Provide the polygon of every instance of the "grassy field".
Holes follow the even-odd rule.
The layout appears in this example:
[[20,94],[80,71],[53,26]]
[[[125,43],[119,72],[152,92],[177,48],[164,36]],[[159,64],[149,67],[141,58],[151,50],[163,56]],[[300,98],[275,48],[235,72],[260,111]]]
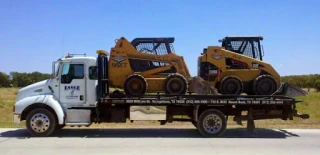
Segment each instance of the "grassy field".
[[[299,112],[306,113],[310,114],[310,119],[303,120],[305,119],[296,118],[292,121],[286,121],[275,119],[277,120],[262,120],[256,121],[256,127],[259,128],[320,128],[320,93],[311,92],[309,96],[299,97],[297,99],[304,101],[297,104],[297,108]],[[17,125],[12,123],[12,107],[15,101],[16,95],[18,88],[0,88],[0,127],[13,127],[17,128],[24,127],[24,123]],[[109,128],[120,127],[158,127],[160,126],[158,122],[133,122],[135,123],[119,124],[115,123],[107,124],[92,125],[93,128],[98,127],[105,127]],[[182,123],[176,122],[178,123],[171,123],[161,127],[194,127],[189,123]],[[231,128],[238,127],[243,128],[247,126],[243,120],[244,126],[240,126],[235,124],[231,118],[228,122],[228,127]]]

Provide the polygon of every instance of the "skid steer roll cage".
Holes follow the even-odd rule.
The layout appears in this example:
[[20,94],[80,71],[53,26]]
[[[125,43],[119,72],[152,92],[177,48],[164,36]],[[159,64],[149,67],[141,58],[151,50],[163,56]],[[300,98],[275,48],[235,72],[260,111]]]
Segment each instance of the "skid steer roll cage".
[[260,40],[264,40],[262,36],[243,37],[236,37],[228,36],[218,42],[222,42],[222,47],[225,47],[225,49],[230,51],[248,56],[262,61],[263,60],[262,58],[264,54],[263,47],[260,42]]
[[135,39],[131,41],[131,43],[138,51],[142,52],[146,52],[151,53],[157,55],[163,55],[173,53],[175,53],[174,50],[172,43],[173,43],[175,39],[173,37],[170,37],[166,38],[135,38]]

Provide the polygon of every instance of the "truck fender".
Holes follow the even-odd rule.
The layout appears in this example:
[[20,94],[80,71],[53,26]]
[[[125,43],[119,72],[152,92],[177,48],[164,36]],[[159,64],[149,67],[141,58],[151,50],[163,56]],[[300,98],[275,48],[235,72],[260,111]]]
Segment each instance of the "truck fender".
[[[57,99],[52,95],[35,95],[37,96],[32,96],[24,98],[15,103],[15,114],[21,114],[26,110],[32,110],[29,108],[35,108],[42,105],[40,104],[43,104],[49,106],[55,113],[56,116],[59,124],[64,124],[64,118],[65,116],[64,111]],[[36,107],[33,107],[34,106]]]

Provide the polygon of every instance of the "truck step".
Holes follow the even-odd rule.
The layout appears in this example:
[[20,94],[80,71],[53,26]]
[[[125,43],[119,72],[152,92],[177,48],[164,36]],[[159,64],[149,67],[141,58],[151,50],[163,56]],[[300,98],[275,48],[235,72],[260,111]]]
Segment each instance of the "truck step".
[[67,109],[66,112],[66,125],[89,125],[91,123],[90,120],[91,110],[83,109]]
[[90,125],[90,123],[66,123],[67,126],[86,126]]

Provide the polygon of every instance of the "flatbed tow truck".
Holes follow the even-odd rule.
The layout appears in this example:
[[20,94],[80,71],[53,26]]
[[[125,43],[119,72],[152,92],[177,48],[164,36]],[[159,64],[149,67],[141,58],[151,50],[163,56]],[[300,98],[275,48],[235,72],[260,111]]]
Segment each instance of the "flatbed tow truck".
[[[281,95],[257,96],[253,95],[225,95],[197,94],[189,93],[185,95],[177,95],[151,94],[138,97],[128,97],[120,91],[109,92],[108,73],[108,55],[98,52],[98,57],[74,57],[58,60],[53,63],[53,78],[33,84],[19,90],[17,97],[17,101],[13,108],[14,123],[19,123],[24,120],[26,121],[26,128],[32,136],[48,136],[65,126],[89,126],[93,123],[108,123],[113,122],[126,124],[127,120],[134,121],[148,120],[159,121],[161,125],[177,121],[184,121],[192,123],[204,137],[217,137],[222,135],[227,127],[228,116],[234,116],[234,120],[239,124],[246,119],[247,123],[247,130],[252,131],[255,129],[254,120],[265,119],[272,119],[293,120],[293,117],[309,118],[308,114],[299,114],[296,109],[296,105],[299,101],[295,100],[294,98]],[[70,82],[65,82],[64,75],[74,74]],[[175,118],[174,115],[186,115],[186,118]],[[244,116],[243,112],[248,112]]]

